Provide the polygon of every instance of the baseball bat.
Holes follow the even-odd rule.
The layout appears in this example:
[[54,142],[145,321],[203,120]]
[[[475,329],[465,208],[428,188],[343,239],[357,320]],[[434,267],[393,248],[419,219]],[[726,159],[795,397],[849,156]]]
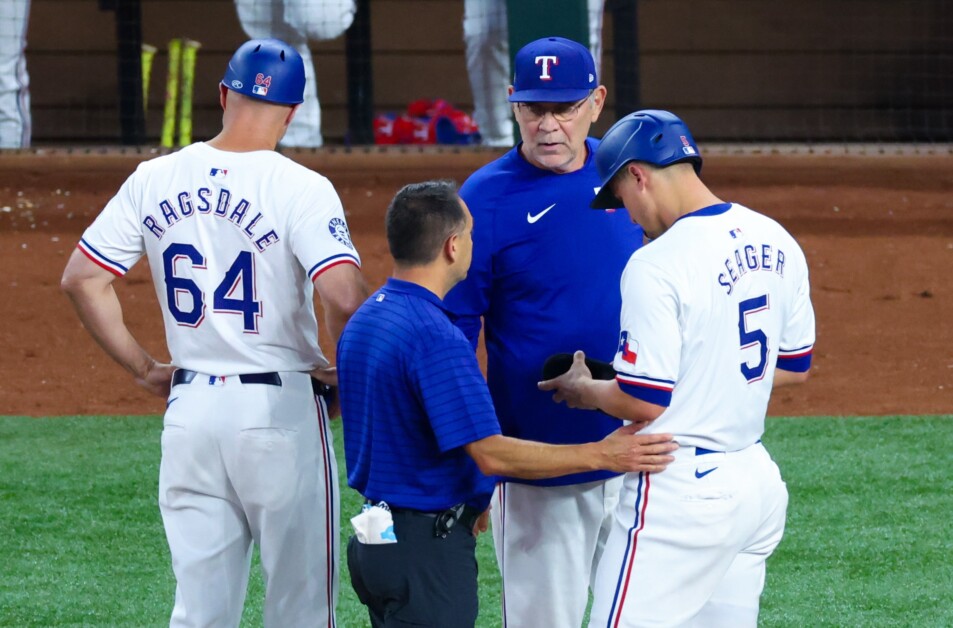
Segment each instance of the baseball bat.
[[192,143],[192,116],[193,106],[194,76],[198,50],[201,46],[200,42],[186,38],[182,43],[183,47],[182,59],[181,104],[179,119],[179,146],[183,147]]
[[169,148],[173,147],[177,106],[182,42],[180,38],[171,39],[168,45],[168,54],[169,60],[163,121],[161,140],[161,147]]
[[157,51],[156,47],[143,43],[141,47],[142,78],[143,100],[143,107],[144,113],[148,113],[148,100],[149,86],[154,56]]

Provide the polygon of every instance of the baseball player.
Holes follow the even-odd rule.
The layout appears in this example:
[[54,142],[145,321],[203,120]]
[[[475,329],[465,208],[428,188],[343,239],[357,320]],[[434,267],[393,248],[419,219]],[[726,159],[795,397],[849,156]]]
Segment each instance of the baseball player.
[[673,432],[681,446],[672,465],[659,474],[627,474],[609,539],[597,575],[590,626],[671,626],[756,627],[766,561],[782,538],[788,495],[778,469],[761,442],[771,388],[806,381],[816,334],[805,256],[796,242],[777,222],[740,205],[721,201],[698,179],[702,161],[692,134],[681,120],[667,111],[647,110],[634,113],[617,122],[604,137],[595,157],[603,186],[591,205],[599,209],[624,205],[653,241],[632,255],[622,277],[621,331],[615,359],[616,381],[593,381],[579,351],[569,372],[539,386],[574,408],[596,408],[627,421],[648,423],[641,433]]
[[[475,347],[484,319],[488,384],[504,435],[555,444],[599,441],[619,425],[614,418],[552,405],[548,396],[535,388],[548,355],[583,347],[591,356],[608,361],[614,353],[620,297],[617,286],[625,262],[642,241],[642,231],[622,212],[592,212],[588,205],[600,181],[592,157],[598,142],[586,136],[605,103],[606,88],[598,83],[593,59],[586,46],[555,36],[532,42],[519,51],[515,59],[516,77],[509,96],[523,141],[500,158],[471,175],[459,192],[473,214],[473,262],[466,279],[449,293],[445,302]],[[580,626],[588,600],[588,591],[608,530],[621,479],[616,473],[592,471],[550,480],[502,479],[491,508],[495,549],[503,580],[503,612],[505,626]]]
[[[502,97],[510,83],[509,35],[506,0],[464,0],[463,27],[467,67],[474,103],[474,120],[478,125],[484,146],[511,147],[513,136],[510,105]],[[601,41],[604,0],[588,0],[589,45],[598,71],[601,62]]]
[[243,30],[250,38],[264,38],[275,37],[290,43],[302,58],[305,70],[305,85],[304,100],[287,132],[279,144],[284,147],[319,147],[323,145],[323,137],[321,129],[321,111],[318,97],[316,76],[308,42],[334,39],[344,33],[352,23],[356,9],[355,0],[272,0],[265,2],[258,0],[235,0],[236,10]]
[[26,64],[25,51],[30,4],[29,0],[6,0],[0,4],[0,148],[26,148],[30,146],[31,136],[31,121],[29,79]]
[[[177,582],[171,626],[238,626],[241,617],[253,542],[259,545],[266,589],[263,613],[265,626],[334,626],[338,578],[338,501],[336,471],[325,401],[315,394],[309,373],[328,365],[317,342],[312,290],[319,292],[333,341],[366,294],[339,197],[328,180],[273,151],[304,97],[305,72],[301,58],[288,43],[273,39],[247,41],[233,54],[220,87],[224,129],[213,139],[139,165],[83,236],[64,271],[63,284],[91,336],[148,391],[166,397],[158,497]],[[159,364],[137,343],[125,325],[112,283],[146,255],[163,315],[172,364]]]

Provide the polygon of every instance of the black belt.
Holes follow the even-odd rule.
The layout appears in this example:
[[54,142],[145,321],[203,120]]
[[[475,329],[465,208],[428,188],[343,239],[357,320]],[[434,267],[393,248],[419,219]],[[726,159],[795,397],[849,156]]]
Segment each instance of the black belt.
[[[281,378],[277,372],[268,372],[264,373],[241,374],[237,376],[242,384],[262,384],[278,386],[282,385]],[[197,372],[185,369],[177,369],[174,373],[172,379],[172,386],[183,384],[189,384],[198,376]],[[216,376],[209,376],[210,379],[209,384],[213,384],[218,377]]]
[[[445,538],[455,525],[461,525],[463,530],[471,531],[483,512],[478,509],[466,504],[459,504],[445,510],[435,512],[399,507],[389,507],[391,513],[399,515],[404,514],[434,519],[434,533],[436,537]],[[369,504],[374,505],[373,500],[364,500]]]

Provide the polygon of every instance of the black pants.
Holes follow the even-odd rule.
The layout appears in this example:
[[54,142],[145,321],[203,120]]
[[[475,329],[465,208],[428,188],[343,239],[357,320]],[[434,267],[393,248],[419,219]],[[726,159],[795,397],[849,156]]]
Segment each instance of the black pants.
[[476,544],[472,531],[461,525],[455,526],[446,538],[434,537],[434,517],[401,510],[392,514],[398,543],[379,545],[360,544],[353,535],[348,542],[347,556],[352,585],[358,597],[368,608],[372,626],[376,628],[390,628],[408,626],[439,628],[473,628],[478,612]]

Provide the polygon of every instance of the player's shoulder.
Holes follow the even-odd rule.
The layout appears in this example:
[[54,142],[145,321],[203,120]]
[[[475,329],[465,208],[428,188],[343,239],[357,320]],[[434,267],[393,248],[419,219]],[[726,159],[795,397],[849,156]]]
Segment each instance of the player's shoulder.
[[767,235],[784,240],[788,240],[796,245],[797,243],[794,237],[780,221],[762,212],[754,210],[738,203],[732,203],[732,209],[740,218],[738,223],[747,223],[757,230]]

